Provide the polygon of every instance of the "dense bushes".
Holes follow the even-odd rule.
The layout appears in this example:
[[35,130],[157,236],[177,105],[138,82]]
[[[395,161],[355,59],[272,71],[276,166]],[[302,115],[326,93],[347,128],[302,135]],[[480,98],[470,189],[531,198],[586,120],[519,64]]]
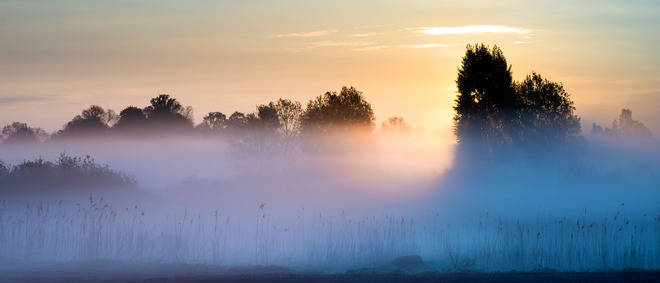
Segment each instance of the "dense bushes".
[[33,160],[26,160],[17,165],[8,165],[0,160],[0,191],[7,192],[43,189],[44,188],[54,189],[75,190],[113,187],[122,188],[137,187],[137,182],[134,176],[118,171],[112,170],[109,165],[96,163],[92,157],[86,156],[85,158],[68,156],[63,152],[55,162],[48,161],[40,158]]

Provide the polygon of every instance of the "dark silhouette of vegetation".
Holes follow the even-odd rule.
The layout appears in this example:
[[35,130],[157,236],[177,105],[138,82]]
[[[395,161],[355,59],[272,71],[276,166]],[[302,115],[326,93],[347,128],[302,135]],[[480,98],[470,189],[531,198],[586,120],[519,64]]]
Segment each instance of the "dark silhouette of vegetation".
[[150,100],[150,105],[144,109],[149,125],[153,131],[183,131],[193,129],[192,114],[192,107],[184,107],[175,99],[166,94],[160,94],[160,95]]
[[374,125],[375,117],[370,104],[364,97],[361,92],[352,87],[349,88],[344,86],[339,94],[335,92],[327,92],[323,95],[319,96],[315,99],[309,101],[306,109],[301,118],[302,133],[324,134],[329,132],[349,130],[358,130],[371,133],[374,129]]
[[9,166],[0,160],[0,191],[5,193],[34,191],[41,190],[71,190],[111,188],[134,188],[138,186],[134,176],[113,170],[107,165],[98,164],[89,155],[84,158],[78,157],[72,157],[62,153],[55,162],[47,161],[41,158],[30,161],[26,161],[14,166]]
[[[94,104],[80,113],[49,138],[103,136],[107,133],[119,134],[124,137],[161,137],[160,133],[190,136],[193,132],[198,137],[218,137],[220,141],[228,142],[236,152],[263,155],[267,153],[293,153],[301,145],[312,150],[344,148],[373,141],[375,118],[371,105],[357,88],[344,86],[339,93],[330,91],[310,100],[304,109],[300,102],[283,99],[257,106],[253,113],[234,112],[228,117],[220,112],[209,112],[196,127],[193,123],[192,106],[185,107],[175,98],[167,94],[161,94],[149,100],[149,105],[143,108],[128,106],[118,114]],[[490,47],[483,44],[467,45],[456,81],[458,91],[454,106],[453,129],[461,149],[491,157],[498,153],[506,155],[513,152],[522,152],[531,147],[553,148],[559,146],[572,144],[580,140],[580,119],[575,113],[575,107],[562,83],[553,82],[534,72],[529,75],[521,82],[513,82],[511,69],[501,49],[496,46]],[[651,133],[643,124],[632,119],[632,111],[624,109],[620,117],[607,129],[593,123],[592,135],[651,138]],[[25,123],[15,122],[4,127],[2,133],[3,144],[22,144],[45,140],[49,137],[42,129],[28,127]],[[407,135],[414,132],[403,118],[394,116],[382,123],[379,133],[383,135]]]
[[226,123],[227,123],[227,127],[226,127],[229,133],[233,135],[237,135],[244,131],[247,126],[248,122],[247,118],[244,113],[236,111],[236,112],[232,113],[228,119]]
[[3,144],[10,145],[18,145],[33,144],[45,140],[48,136],[46,132],[40,128],[29,127],[26,123],[18,122],[14,122],[10,124],[3,127],[1,134],[1,140]]
[[144,131],[147,125],[147,118],[143,110],[137,107],[133,106],[129,106],[120,111],[118,122],[114,125],[113,130],[121,133],[130,134],[137,134]]
[[373,134],[375,126],[375,117],[370,104],[364,97],[362,93],[353,87],[344,86],[339,94],[335,92],[328,92],[309,101],[306,108],[301,117],[301,134],[303,135],[305,148],[309,151],[323,151],[328,152],[349,150],[359,152],[370,150],[364,145],[370,145],[373,140]]
[[642,123],[632,119],[632,110],[623,108],[618,120],[613,120],[611,127],[603,129],[600,125],[593,123],[591,132],[591,136],[596,137],[618,138],[637,139],[652,139],[652,132]]
[[569,95],[564,89],[562,84],[549,81],[538,74],[534,72],[527,76],[525,80],[515,85],[517,102],[516,108],[518,120],[517,128],[520,129],[515,135],[520,141],[527,145],[534,144],[548,145],[558,142],[570,142],[580,135],[581,130],[580,123],[580,118],[574,114],[575,108],[573,102],[570,100]]
[[220,112],[210,112],[205,116],[203,117],[203,121],[196,127],[204,133],[212,133],[217,134],[222,133],[226,126],[227,120],[227,116]]
[[92,105],[87,109],[83,110],[81,114],[75,116],[71,121],[66,124],[62,130],[57,133],[57,136],[62,137],[98,136],[107,133],[108,129],[112,127],[118,119],[118,117],[113,110],[107,110],[107,111],[100,106],[96,105]]
[[525,80],[519,83],[512,81],[511,68],[499,47],[495,46],[491,49],[483,44],[468,45],[456,80],[458,91],[455,107],[454,130],[460,145],[469,147],[471,152],[479,149],[486,150],[488,155],[493,156],[497,153],[506,153],[512,150],[535,146],[552,147],[577,141],[581,131],[579,117],[573,113],[575,109],[569,95],[564,89],[562,84],[549,81],[536,73],[527,76]]
[[261,105],[257,106],[256,116],[248,120],[249,127],[255,128],[259,130],[270,131],[274,131],[278,130],[281,126],[277,110],[273,102],[268,103],[270,104],[265,105]]
[[300,128],[300,120],[303,113],[302,104],[297,101],[292,101],[288,99],[279,99],[275,105],[275,107],[283,133],[283,148],[285,152],[289,153],[295,148]]
[[[246,115],[241,112],[235,112],[227,119],[222,124],[223,129],[222,134],[229,142],[235,154],[244,155],[254,155],[263,157],[268,156],[292,153],[296,147],[299,130],[300,118],[302,111],[300,102],[297,102],[286,99],[280,99],[276,102],[256,106],[256,111]],[[203,132],[210,132],[210,122],[204,122],[197,127]]]
[[229,128],[232,132],[229,136],[230,142],[235,153],[241,155],[256,155],[261,157],[280,154],[285,152],[283,148],[283,133],[282,128],[275,104],[271,102],[268,104],[257,106],[257,111],[246,115],[236,111],[229,119]]
[[496,46],[492,49],[482,44],[477,45],[468,45],[466,53],[462,61],[462,65],[458,72],[458,77],[456,81],[458,92],[454,109],[456,113],[454,119],[454,131],[459,141],[477,143],[490,146],[500,146],[511,141],[511,135],[514,118],[515,92],[510,68],[500,48]]

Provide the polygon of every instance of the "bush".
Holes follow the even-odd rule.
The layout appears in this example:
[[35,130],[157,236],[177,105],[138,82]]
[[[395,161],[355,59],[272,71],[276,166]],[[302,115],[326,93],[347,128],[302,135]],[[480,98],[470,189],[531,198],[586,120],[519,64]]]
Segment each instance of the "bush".
[[134,176],[118,171],[111,169],[109,165],[105,164],[101,165],[96,163],[93,158],[88,155],[84,158],[68,156],[63,152],[55,162],[45,160],[41,157],[32,161],[27,160],[15,166],[7,165],[0,160],[0,191],[21,191],[30,190],[34,191],[49,190],[73,190],[103,188],[116,188],[137,187],[137,182]]

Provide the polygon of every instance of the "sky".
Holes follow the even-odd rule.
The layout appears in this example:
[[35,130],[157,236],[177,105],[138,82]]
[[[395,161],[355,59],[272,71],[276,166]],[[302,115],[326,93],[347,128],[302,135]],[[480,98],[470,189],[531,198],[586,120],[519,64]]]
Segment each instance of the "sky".
[[425,1],[421,0],[401,1],[201,1],[14,1],[0,0],[0,125],[20,121],[50,132],[57,130],[88,106],[95,104],[118,112],[129,105],[146,107],[150,98],[165,93],[194,108],[195,124],[209,111],[219,111],[228,115],[236,111],[253,112],[257,105],[284,98],[301,101],[304,105],[311,99],[328,91],[339,91],[342,86],[355,86],[373,106],[378,123],[392,116],[401,116],[413,127],[420,126],[430,131],[436,130],[450,138],[457,71],[467,44],[478,43],[500,46],[512,68],[514,79],[519,81],[534,71],[553,81],[562,83],[573,99],[586,134],[594,121],[607,127],[623,108],[633,109],[633,118],[646,124],[657,137],[660,131],[660,68],[660,57],[656,54],[660,41],[660,1]]

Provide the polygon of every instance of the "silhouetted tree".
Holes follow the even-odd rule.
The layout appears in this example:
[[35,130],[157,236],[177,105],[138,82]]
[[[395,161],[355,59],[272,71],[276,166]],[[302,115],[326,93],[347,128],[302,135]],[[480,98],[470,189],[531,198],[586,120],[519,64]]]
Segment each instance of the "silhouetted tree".
[[602,127],[601,126],[596,124],[597,123],[593,123],[592,125],[592,129],[590,133],[590,135],[595,136],[599,136],[603,135],[604,131]]
[[284,150],[287,154],[294,149],[300,130],[301,115],[303,114],[302,105],[299,101],[292,101],[289,99],[279,99],[275,105],[275,107],[279,121],[282,127],[283,135]]
[[97,105],[92,105],[87,109],[83,110],[81,114],[76,116],[64,126],[63,130],[59,131],[57,135],[60,136],[95,136],[103,134],[118,120],[118,117],[113,110],[106,110]]
[[373,111],[370,104],[366,100],[361,92],[352,87],[348,88],[344,86],[339,94],[335,92],[327,92],[323,95],[319,96],[315,99],[309,101],[308,105],[301,118],[302,133],[323,134],[332,131],[340,131],[350,129],[356,129],[369,133],[373,132],[375,119]]
[[301,132],[305,150],[323,153],[368,153],[373,151],[375,117],[371,106],[360,92],[353,87],[348,88],[344,86],[339,94],[335,92],[328,92],[310,101],[301,118]]
[[143,110],[147,117],[150,126],[154,128],[154,130],[167,131],[176,131],[192,129],[193,125],[191,117],[192,113],[192,107],[184,107],[175,99],[166,94],[160,94],[160,95],[150,100],[150,105]]
[[386,135],[396,136],[403,135],[408,135],[412,133],[412,129],[405,121],[403,117],[398,116],[394,116],[381,123],[381,134]]
[[568,94],[564,89],[562,84],[549,81],[538,74],[532,73],[523,82],[517,83],[512,81],[511,70],[501,50],[495,45],[492,50],[482,44],[467,46],[466,54],[459,69],[457,81],[458,93],[455,106],[454,131],[461,147],[479,155],[496,156],[508,156],[514,149],[538,146],[549,148],[566,144],[580,144],[580,118],[574,114],[575,107]]
[[639,138],[645,138],[647,139],[652,137],[651,131],[640,122],[632,119],[632,111],[629,109],[622,109],[621,113],[619,117],[619,125],[622,135]]
[[234,153],[261,157],[270,156],[282,153],[282,137],[281,126],[274,103],[270,102],[269,104],[257,106],[257,111],[241,117],[242,113],[238,112],[234,113],[230,118],[230,125],[234,130],[230,131],[230,139]]
[[147,115],[148,118],[158,118],[165,117],[169,118],[173,116],[180,116],[185,108],[175,99],[166,94],[160,94],[160,95],[150,100],[151,105],[145,108],[144,111]]
[[203,121],[197,127],[201,130],[207,132],[213,132],[218,133],[223,130],[226,126],[227,118],[223,113],[219,112],[210,112],[205,116],[203,117]]
[[610,138],[623,138],[646,139],[652,138],[652,132],[642,123],[632,119],[632,110],[623,108],[618,120],[614,120],[609,128],[603,128],[595,123],[593,123],[593,127],[591,133],[592,136],[597,137],[602,136]]
[[231,114],[227,121],[227,129],[230,133],[231,134],[235,135],[241,132],[246,128],[248,121],[244,113],[237,111]]
[[548,145],[555,144],[559,142],[568,142],[573,140],[580,135],[581,131],[580,122],[580,118],[574,114],[575,108],[568,94],[564,89],[562,84],[549,81],[533,71],[532,75],[528,75],[524,81],[516,84],[516,93],[517,103],[516,108],[518,119],[518,131],[511,137],[527,144],[541,144]]
[[257,119],[254,124],[257,128],[262,129],[268,131],[276,131],[281,127],[280,120],[278,116],[278,112],[273,102],[268,103],[270,104],[265,105],[261,105],[257,106]]
[[121,111],[119,115],[119,119],[113,128],[115,130],[119,132],[124,133],[136,134],[142,132],[146,129],[147,125],[147,118],[142,109],[134,106],[128,106]]
[[3,144],[27,144],[39,142],[43,142],[47,138],[48,134],[40,128],[36,128],[30,127],[25,123],[19,122],[14,122],[10,124],[3,127],[1,134]]
[[458,77],[456,81],[458,92],[454,109],[456,113],[454,117],[454,131],[459,141],[463,143],[468,142],[491,146],[497,146],[511,141],[510,133],[512,129],[515,111],[515,95],[511,72],[511,68],[499,47],[495,46],[491,49],[483,44],[468,45],[466,53],[462,60],[462,65],[458,71]]

